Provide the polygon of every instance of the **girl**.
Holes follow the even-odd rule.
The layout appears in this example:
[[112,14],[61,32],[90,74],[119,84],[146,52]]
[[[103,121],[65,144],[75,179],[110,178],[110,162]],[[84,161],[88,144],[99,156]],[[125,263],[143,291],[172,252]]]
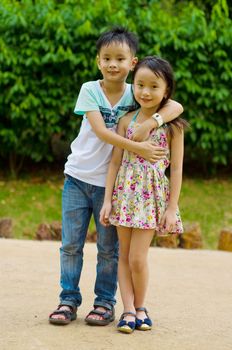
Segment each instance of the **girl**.
[[[114,147],[112,157],[108,171],[104,203],[100,213],[100,222],[106,226],[110,223],[116,226],[119,239],[119,257],[118,276],[121,295],[124,307],[124,311],[117,327],[120,332],[131,333],[135,328],[141,330],[151,330],[152,322],[144,305],[145,296],[148,283],[148,274],[147,255],[154,233],[161,235],[169,233],[181,233],[183,229],[178,210],[178,201],[181,187],[183,155],[183,127],[188,124],[180,117],[171,122],[151,131],[149,138],[152,142],[167,149],[167,155],[165,159],[152,163],[131,152]],[[149,56],[140,61],[136,66],[133,73],[134,89],[134,96],[140,107],[137,111],[129,113],[119,121],[117,133],[131,139],[136,128],[148,119],[154,117],[154,113],[162,107],[171,96],[174,86],[172,68],[168,62],[158,57]],[[168,180],[165,175],[165,171],[170,162],[170,191]]]

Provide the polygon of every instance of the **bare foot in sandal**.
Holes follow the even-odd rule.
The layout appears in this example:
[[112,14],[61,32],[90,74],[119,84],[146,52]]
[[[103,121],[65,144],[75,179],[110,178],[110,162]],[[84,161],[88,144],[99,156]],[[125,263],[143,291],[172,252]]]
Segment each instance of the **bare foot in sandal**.
[[[103,317],[101,315],[93,314],[90,313],[87,317],[87,319],[103,320]],[[95,310],[102,312],[106,312],[106,309],[102,307],[97,307]]]
[[72,321],[76,319],[76,311],[77,309],[67,305],[59,305],[57,309],[49,315],[49,322],[53,324],[57,324],[64,325],[68,324]]
[[85,320],[88,324],[95,325],[107,325],[115,319],[114,312],[114,308],[110,309],[103,307],[98,306],[91,310],[90,313],[86,316]]

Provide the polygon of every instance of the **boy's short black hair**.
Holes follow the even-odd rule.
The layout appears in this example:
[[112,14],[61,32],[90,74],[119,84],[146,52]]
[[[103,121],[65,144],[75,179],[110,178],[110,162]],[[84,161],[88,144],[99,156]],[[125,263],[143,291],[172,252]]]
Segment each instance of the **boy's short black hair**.
[[97,52],[99,53],[102,47],[110,45],[112,43],[122,43],[120,44],[126,43],[129,47],[132,53],[134,54],[137,52],[138,48],[139,42],[138,38],[136,34],[129,31],[125,28],[120,26],[115,26],[109,31],[103,33],[99,38],[96,43]]

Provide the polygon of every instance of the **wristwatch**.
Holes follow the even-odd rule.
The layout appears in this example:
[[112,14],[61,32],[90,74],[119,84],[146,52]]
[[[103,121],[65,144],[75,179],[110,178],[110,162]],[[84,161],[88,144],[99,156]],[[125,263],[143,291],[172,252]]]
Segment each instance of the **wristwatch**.
[[158,127],[161,127],[164,123],[162,116],[157,113],[156,113],[152,115],[152,117],[155,121],[156,119],[156,121],[158,125]]

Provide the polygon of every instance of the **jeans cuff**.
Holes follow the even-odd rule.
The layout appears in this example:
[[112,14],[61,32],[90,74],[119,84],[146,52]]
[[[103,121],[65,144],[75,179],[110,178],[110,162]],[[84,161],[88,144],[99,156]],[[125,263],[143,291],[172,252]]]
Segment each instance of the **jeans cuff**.
[[60,301],[59,306],[63,305],[64,306],[70,306],[75,309],[79,306],[75,305],[72,301],[66,300],[62,300],[64,301]]
[[94,302],[94,307],[104,307],[110,310],[111,310],[115,307],[114,306],[112,303],[105,301],[98,301]]

